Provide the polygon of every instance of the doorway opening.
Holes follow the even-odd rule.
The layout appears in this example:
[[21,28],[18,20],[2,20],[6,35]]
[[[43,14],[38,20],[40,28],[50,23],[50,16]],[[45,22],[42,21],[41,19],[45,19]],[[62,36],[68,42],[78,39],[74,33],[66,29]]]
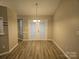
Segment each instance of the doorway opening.
[[18,36],[19,40],[23,40],[23,19],[18,19]]

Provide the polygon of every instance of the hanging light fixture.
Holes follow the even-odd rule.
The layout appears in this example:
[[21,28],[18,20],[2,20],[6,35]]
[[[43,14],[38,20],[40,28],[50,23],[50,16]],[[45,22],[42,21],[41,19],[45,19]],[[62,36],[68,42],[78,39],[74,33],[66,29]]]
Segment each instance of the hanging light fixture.
[[37,11],[38,7],[38,2],[36,2],[35,5],[36,10],[35,11],[35,20],[32,21],[35,22],[40,22],[40,20],[38,20],[37,12],[39,11]]

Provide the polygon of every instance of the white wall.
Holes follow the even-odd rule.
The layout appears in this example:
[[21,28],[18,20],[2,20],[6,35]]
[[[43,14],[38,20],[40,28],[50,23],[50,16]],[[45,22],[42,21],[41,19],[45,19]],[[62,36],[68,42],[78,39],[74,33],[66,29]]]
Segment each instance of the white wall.
[[17,21],[17,16],[16,12],[12,9],[11,8],[7,8],[7,13],[8,25],[8,30],[9,42],[9,50],[11,50],[14,46],[18,44],[18,28],[17,24],[18,26]]
[[79,43],[79,0],[62,0],[61,4],[57,10],[53,18],[54,21],[52,25],[54,26],[52,26],[53,30],[53,41],[57,43],[65,52],[68,56],[73,58],[73,59],[77,56],[78,59],[79,55],[79,45],[78,47]]

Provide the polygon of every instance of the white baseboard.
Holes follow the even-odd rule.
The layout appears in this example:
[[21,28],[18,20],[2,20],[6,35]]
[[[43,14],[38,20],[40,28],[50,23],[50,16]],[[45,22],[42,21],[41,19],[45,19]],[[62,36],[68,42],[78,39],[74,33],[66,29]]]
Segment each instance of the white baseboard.
[[[36,39],[23,39],[23,41],[29,41],[38,40]],[[48,39],[38,39],[39,40],[50,40]]]
[[0,52],[0,56],[8,54],[12,52],[18,45],[18,42],[13,48],[8,51],[1,53]]
[[68,59],[71,59],[64,51],[57,43],[53,41],[53,42],[61,51]]
[[23,41],[29,41],[29,39],[23,39]]
[[0,56],[10,53],[7,51],[7,52],[1,53],[0,52]]
[[9,50],[9,53],[13,51],[18,45],[18,42],[14,47]]

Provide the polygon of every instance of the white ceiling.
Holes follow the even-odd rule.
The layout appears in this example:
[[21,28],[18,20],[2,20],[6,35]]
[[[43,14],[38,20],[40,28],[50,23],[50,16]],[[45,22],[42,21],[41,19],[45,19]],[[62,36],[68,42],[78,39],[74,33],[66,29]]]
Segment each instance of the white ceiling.
[[36,8],[35,3],[38,2],[38,6],[37,13],[39,15],[52,15],[55,11],[57,7],[59,4],[60,0],[0,0],[0,4],[9,5],[10,5],[14,8],[15,8],[18,14],[21,15],[35,15],[36,13],[35,14]]

